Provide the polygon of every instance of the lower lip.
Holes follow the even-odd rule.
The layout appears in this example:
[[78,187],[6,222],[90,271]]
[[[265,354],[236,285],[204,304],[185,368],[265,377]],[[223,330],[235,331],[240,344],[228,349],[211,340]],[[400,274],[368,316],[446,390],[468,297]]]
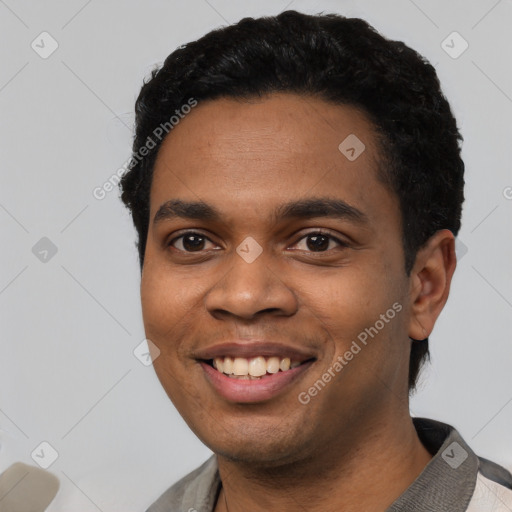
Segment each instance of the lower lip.
[[200,363],[209,381],[220,395],[224,398],[229,401],[241,403],[251,403],[269,400],[278,395],[289,386],[310,367],[313,361],[306,362],[295,368],[285,371],[280,371],[274,374],[268,374],[259,379],[246,379],[232,378],[218,371],[205,362],[201,361]]

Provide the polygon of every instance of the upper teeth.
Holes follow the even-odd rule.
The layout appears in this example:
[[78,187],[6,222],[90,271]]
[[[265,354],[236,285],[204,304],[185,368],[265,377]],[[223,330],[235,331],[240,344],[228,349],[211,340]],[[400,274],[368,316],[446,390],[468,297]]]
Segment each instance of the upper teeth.
[[239,357],[234,358],[228,357],[221,357],[213,359],[213,365],[218,371],[228,375],[260,377],[267,373],[274,374],[280,371],[286,371],[290,369],[299,366],[301,362],[295,361],[291,362],[290,358],[268,357],[259,356],[247,359]]

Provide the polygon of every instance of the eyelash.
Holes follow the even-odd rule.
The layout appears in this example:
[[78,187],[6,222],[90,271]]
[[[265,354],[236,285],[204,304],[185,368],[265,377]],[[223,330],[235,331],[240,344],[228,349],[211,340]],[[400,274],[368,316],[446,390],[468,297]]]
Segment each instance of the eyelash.
[[[172,247],[178,251],[187,254],[191,254],[200,253],[204,250],[198,251],[185,251],[181,249],[176,249],[173,245],[176,241],[190,235],[195,235],[201,237],[209,242],[213,243],[207,236],[201,233],[194,231],[187,231],[169,241],[166,245],[168,247]],[[310,236],[318,235],[327,237],[329,239],[334,241],[340,245],[338,246],[345,248],[349,246],[349,244],[345,242],[334,236],[328,232],[322,230],[318,230],[309,232],[300,237],[294,244],[295,245],[304,239]],[[315,254],[318,253],[327,253],[333,249],[329,249],[325,251],[308,251]]]

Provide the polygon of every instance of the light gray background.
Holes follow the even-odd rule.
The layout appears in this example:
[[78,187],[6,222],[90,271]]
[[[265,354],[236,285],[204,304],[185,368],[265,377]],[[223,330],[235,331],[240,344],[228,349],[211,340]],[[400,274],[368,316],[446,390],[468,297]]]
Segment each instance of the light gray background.
[[[420,389],[412,401],[412,413],[453,423],[478,454],[512,467],[511,315],[512,311],[512,211],[511,132],[512,98],[511,47],[512,4],[510,0],[437,1],[414,0],[381,1],[219,0],[164,1],[76,0],[65,2],[0,0],[0,150],[1,164],[0,217],[2,236],[0,291],[1,325],[0,384],[0,473],[16,460],[35,465],[30,453],[45,440],[60,454],[49,469],[61,480],[61,490],[48,511],[142,511],[170,484],[208,457],[209,452],[186,427],[161,388],[151,366],[145,367],[132,353],[144,338],[140,311],[139,280],[134,228],[115,190],[99,201],[92,195],[130,156],[134,102],[144,77],[175,48],[213,29],[247,16],[276,14],[287,7],[310,13],[324,11],[365,18],[387,37],[402,40],[426,56],[435,66],[465,138],[463,153],[467,168],[466,200],[459,249],[460,259],[449,301],[431,338],[433,365],[424,372]],[[45,60],[30,47],[43,30],[49,32],[60,47]],[[469,43],[469,48],[455,60],[440,45],[455,30]],[[31,250],[42,237],[50,238],[58,252],[44,263]]]

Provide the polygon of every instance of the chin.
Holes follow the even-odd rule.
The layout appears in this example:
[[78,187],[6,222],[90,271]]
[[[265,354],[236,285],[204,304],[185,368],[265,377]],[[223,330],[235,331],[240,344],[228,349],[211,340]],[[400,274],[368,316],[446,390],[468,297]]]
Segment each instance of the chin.
[[[231,461],[269,467],[276,467],[292,463],[304,458],[306,452],[305,447],[309,444],[304,435],[304,429],[295,429],[285,424],[277,425],[247,425],[247,421],[239,424],[237,428],[231,427],[215,431],[210,430],[202,438],[197,431],[196,434],[214,453]],[[302,433],[301,437],[298,432]]]
[[291,464],[297,462],[300,457],[296,454],[300,453],[295,449],[289,453],[283,450],[276,452],[275,447],[263,446],[258,443],[251,446],[225,447],[213,451],[218,455],[230,461],[242,464],[250,464],[254,468],[275,468]]

